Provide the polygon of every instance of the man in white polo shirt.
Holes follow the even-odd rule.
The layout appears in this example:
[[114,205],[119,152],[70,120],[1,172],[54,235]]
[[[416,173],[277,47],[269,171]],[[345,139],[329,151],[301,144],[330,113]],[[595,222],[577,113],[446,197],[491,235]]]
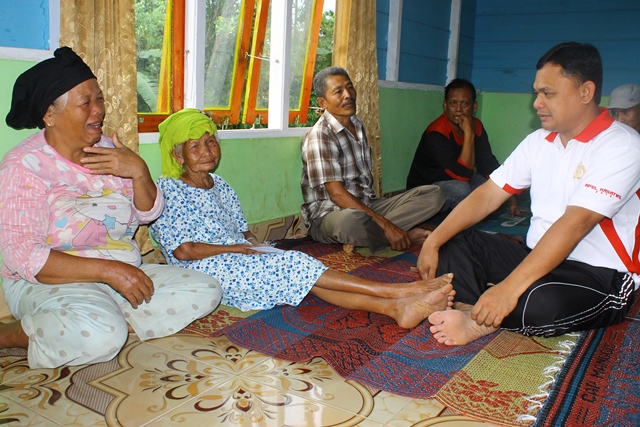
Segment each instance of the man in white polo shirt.
[[[459,204],[424,242],[418,261],[418,268],[423,278],[434,277],[438,271],[453,272],[457,303],[454,310],[435,312],[428,318],[434,338],[447,345],[462,345],[495,331],[501,327],[529,335],[555,336],[568,332],[603,327],[621,322],[633,300],[633,291],[640,283],[639,239],[636,235],[639,225],[640,201],[640,134],[614,121],[605,108],[599,108],[602,80],[602,65],[599,53],[593,45],[570,42],[556,45],[538,60],[534,89],[537,95],[534,105],[543,127],[527,136],[504,163],[490,175],[490,179]],[[501,205],[513,194],[517,193],[530,188],[532,219],[525,243],[469,229]]]

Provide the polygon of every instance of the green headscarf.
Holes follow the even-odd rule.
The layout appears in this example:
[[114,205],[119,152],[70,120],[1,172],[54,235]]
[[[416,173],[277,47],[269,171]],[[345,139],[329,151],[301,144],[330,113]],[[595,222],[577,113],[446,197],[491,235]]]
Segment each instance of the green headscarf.
[[196,140],[200,138],[207,132],[213,136],[217,131],[215,123],[206,115],[197,109],[191,108],[186,108],[171,115],[159,124],[160,139],[159,139],[162,161],[162,172],[163,176],[179,179],[183,172],[183,168],[175,159],[172,154],[173,149],[177,146],[190,140]]

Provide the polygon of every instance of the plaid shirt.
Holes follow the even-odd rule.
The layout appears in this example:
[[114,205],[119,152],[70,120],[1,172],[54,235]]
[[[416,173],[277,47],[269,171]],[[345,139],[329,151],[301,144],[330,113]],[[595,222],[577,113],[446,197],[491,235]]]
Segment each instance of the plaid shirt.
[[332,202],[324,184],[328,182],[342,182],[346,190],[364,203],[368,205],[375,196],[371,166],[371,151],[367,141],[367,136],[361,119],[354,115],[350,118],[355,127],[357,139],[326,110],[318,121],[307,134],[302,143],[302,151],[303,171],[301,184],[304,201],[301,210],[303,218],[307,226],[314,220],[332,211],[341,209]]

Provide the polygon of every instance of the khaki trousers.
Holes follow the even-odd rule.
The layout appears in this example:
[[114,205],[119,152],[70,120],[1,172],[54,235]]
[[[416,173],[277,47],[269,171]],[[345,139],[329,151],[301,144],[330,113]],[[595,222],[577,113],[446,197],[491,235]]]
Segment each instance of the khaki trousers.
[[[374,254],[390,245],[382,230],[365,211],[349,208],[333,211],[314,221],[309,229],[309,233],[314,240],[325,243],[332,243],[351,244],[355,246],[368,246]],[[436,185],[423,185],[387,199],[376,199],[372,201],[370,207],[373,211],[386,218],[400,228],[406,231],[427,220],[440,211],[444,203],[444,193]]]

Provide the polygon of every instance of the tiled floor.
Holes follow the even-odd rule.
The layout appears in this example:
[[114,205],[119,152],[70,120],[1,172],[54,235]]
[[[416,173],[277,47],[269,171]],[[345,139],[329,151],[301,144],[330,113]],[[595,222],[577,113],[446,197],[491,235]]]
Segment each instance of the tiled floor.
[[27,368],[26,352],[21,350],[0,350],[0,425],[17,426],[237,426],[398,426],[479,427],[488,425],[452,414],[435,400],[411,399],[371,389],[359,383],[341,379],[323,359],[317,358],[305,363],[291,363],[238,347],[225,337],[211,338],[183,334],[142,343],[133,334],[118,357],[110,362],[95,365],[54,369],[31,370]]

